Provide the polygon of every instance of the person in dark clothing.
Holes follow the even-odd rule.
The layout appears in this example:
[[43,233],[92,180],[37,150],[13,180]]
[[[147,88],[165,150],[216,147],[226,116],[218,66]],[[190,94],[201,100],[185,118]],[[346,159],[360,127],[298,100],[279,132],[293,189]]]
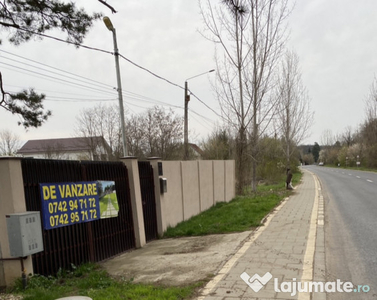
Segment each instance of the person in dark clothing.
[[287,168],[287,172],[285,173],[287,173],[286,182],[286,189],[290,190],[293,189],[292,184],[291,186],[292,176],[293,176],[291,171],[290,168]]

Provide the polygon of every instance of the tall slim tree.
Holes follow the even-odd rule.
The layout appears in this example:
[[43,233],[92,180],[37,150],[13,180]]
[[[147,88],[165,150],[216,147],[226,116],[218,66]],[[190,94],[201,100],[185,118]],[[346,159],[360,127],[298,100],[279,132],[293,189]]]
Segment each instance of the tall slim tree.
[[278,111],[277,118],[278,127],[282,133],[282,137],[286,159],[286,163],[287,167],[290,167],[290,159],[294,152],[294,147],[300,143],[303,139],[309,135],[309,131],[313,121],[313,113],[310,109],[310,105],[308,93],[302,81],[301,74],[299,70],[299,59],[296,53],[291,51],[287,51],[283,60],[280,73],[278,89],[277,89],[279,101],[278,102]]
[[201,11],[206,28],[209,33],[207,37],[218,45],[216,49],[217,78],[216,93],[222,108],[222,113],[237,132],[236,151],[237,193],[242,193],[247,182],[247,174],[250,164],[246,163],[251,159],[252,171],[252,185],[254,192],[256,188],[256,174],[259,137],[264,134],[274,112],[275,104],[271,95],[273,84],[273,77],[286,40],[284,21],[289,14],[287,0],[224,0],[218,5],[213,4],[210,0],[202,0]]
[[320,138],[321,142],[320,140],[322,146],[331,146],[335,144],[336,140],[336,139],[331,129],[327,129],[323,131]]
[[365,110],[367,121],[372,121],[373,119],[377,119],[377,78],[374,78],[374,79],[370,87],[370,91],[365,100]]
[[321,150],[321,148],[317,142],[315,142],[313,147],[312,150],[312,154],[314,158],[314,161],[317,162],[319,157],[319,154]]
[[377,159],[376,155],[377,149],[377,78],[374,79],[370,87],[370,90],[365,101],[365,106],[366,118],[365,122],[361,126],[360,135],[361,139],[360,140],[365,146],[365,150],[366,160],[369,167],[377,167]]

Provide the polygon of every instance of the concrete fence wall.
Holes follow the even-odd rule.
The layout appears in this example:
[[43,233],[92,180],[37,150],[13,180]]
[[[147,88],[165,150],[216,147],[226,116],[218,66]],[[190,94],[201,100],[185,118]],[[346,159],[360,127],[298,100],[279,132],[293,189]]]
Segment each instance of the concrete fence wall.
[[167,179],[167,193],[161,194],[156,201],[160,201],[162,220],[161,228],[163,233],[169,226],[174,226],[180,222],[188,219],[213,206],[218,202],[227,202],[234,198],[235,194],[235,166],[234,161],[163,161],[163,177]]
[[[157,227],[157,232],[161,236],[166,229],[192,217],[220,202],[229,202],[235,195],[235,161],[162,161],[163,175],[159,175],[158,169],[159,159],[151,159],[151,164],[153,168],[155,187]],[[6,223],[6,215],[14,213],[26,212],[26,209],[21,164],[21,158],[0,157],[0,288],[12,284],[16,278],[21,276],[21,270],[20,261],[14,260],[1,260],[10,257],[10,253]],[[136,158],[124,158],[123,162],[127,167],[129,179],[136,247],[142,247],[146,244],[139,175]],[[31,255],[23,261],[27,273],[33,273]],[[161,193],[159,182],[161,177],[167,178],[167,193]]]

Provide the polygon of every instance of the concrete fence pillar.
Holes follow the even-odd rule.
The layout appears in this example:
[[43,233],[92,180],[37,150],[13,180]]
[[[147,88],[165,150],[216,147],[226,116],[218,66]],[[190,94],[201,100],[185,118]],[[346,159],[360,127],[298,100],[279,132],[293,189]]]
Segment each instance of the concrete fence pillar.
[[[11,258],[10,253],[7,230],[6,219],[6,215],[15,213],[26,212],[26,208],[21,163],[21,159],[14,157],[0,157],[0,258],[4,259]],[[0,287],[8,286],[12,284],[16,278],[21,277],[21,262],[18,260],[0,260]],[[26,260],[24,260],[24,267],[27,274],[33,273],[33,268],[31,256],[28,256]]]
[[224,163],[225,176],[224,180],[225,194],[225,201],[228,202],[232,200],[236,195],[235,194],[235,161],[233,160],[225,160]]
[[139,174],[138,161],[136,157],[125,157],[120,160],[126,165],[128,172],[130,191],[133,220],[135,236],[135,243],[137,248],[143,247],[146,243],[145,231],[144,222],[142,202],[141,192],[140,185],[140,179]]

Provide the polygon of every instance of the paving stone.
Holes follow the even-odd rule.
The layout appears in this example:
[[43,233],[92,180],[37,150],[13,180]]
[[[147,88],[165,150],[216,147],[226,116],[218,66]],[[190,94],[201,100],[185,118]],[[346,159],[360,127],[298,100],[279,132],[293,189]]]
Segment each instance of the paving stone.
[[[297,295],[292,296],[288,293],[281,292],[277,293],[274,286],[274,279],[277,278],[278,282],[292,282],[294,277],[298,283],[303,273],[304,259],[306,250],[313,207],[316,193],[314,181],[311,175],[305,172],[303,182],[295,191],[288,201],[277,212],[273,218],[256,239],[223,278],[217,284],[209,295],[205,300],[248,299],[255,299],[259,300],[276,299],[284,300],[293,299],[298,299]],[[270,271],[272,278],[256,293],[240,276],[244,271],[252,278],[257,273],[260,277],[267,276]],[[322,244],[315,256],[320,264],[324,260],[324,245]],[[324,300],[323,295],[318,295],[312,297],[313,300]],[[323,239],[323,233],[318,235],[318,240]],[[317,277],[321,277],[321,271],[317,270]]]

